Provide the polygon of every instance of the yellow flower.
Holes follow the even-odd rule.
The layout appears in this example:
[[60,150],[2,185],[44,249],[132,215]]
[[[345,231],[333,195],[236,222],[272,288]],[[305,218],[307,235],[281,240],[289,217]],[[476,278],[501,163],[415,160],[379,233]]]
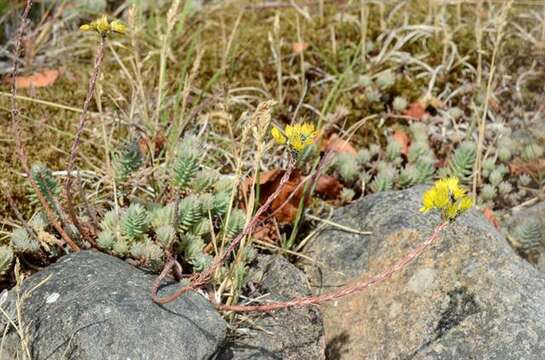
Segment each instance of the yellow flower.
[[94,31],[98,33],[103,36],[105,36],[113,32],[121,34],[126,34],[128,28],[124,24],[117,20],[113,20],[112,22],[109,22],[107,17],[108,16],[104,15],[100,18],[95,20],[88,24],[80,25],[80,31]]
[[305,148],[313,143],[318,133],[313,124],[309,123],[303,123],[305,124],[287,125],[284,131],[285,135],[281,133],[279,129],[275,127],[271,130],[271,134],[276,142],[279,144],[288,144],[288,146],[297,152],[302,152]]
[[459,203],[459,210],[463,212],[468,210],[472,207],[474,202],[472,197],[466,196],[462,198]]
[[124,24],[116,20],[115,20],[110,23],[111,29],[114,32],[125,35],[127,31],[127,26]]
[[465,190],[459,186],[459,180],[455,177],[449,177],[449,178],[438,180],[431,189],[427,190],[423,195],[421,212],[425,213],[433,209],[437,209],[441,210],[443,218],[449,221],[453,220],[458,216],[469,209],[473,206],[473,199],[467,195]]
[[425,213],[434,208],[434,199],[436,195],[435,192],[436,192],[434,188],[432,188],[424,193],[422,202],[423,204],[422,208],[419,210],[424,213]]
[[282,145],[286,143],[286,138],[278,128],[274,127],[273,127],[271,131],[271,134],[276,143]]
[[93,30],[93,29],[90,24],[83,24],[85,25],[81,25],[79,29],[81,30],[79,31],[89,31]]
[[97,32],[101,33],[106,33],[110,31],[110,25],[109,23],[106,15],[103,15],[102,17],[96,20],[92,23]]

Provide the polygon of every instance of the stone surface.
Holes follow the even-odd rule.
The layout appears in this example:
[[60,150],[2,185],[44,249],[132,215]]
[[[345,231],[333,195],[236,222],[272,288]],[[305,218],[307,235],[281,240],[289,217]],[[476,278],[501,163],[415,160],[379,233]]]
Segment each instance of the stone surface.
[[[193,359],[208,359],[225,339],[227,324],[205,298],[195,293],[188,294],[167,305],[159,306],[150,300],[150,287],[154,276],[146,274],[116,258],[93,251],[81,251],[64,257],[54,264],[26,279],[23,284],[22,294],[47,279],[33,291],[22,307],[23,321],[29,332],[29,349],[34,360],[49,359],[122,360]],[[1,359],[15,359],[14,350],[18,348],[17,334],[11,330],[6,339],[8,351]],[[13,315],[14,289],[8,297],[8,308]],[[4,330],[5,322],[0,327],[0,331]]]
[[[545,280],[543,275],[516,254],[505,240],[476,209],[459,218],[447,228],[437,243],[403,271],[375,287],[337,302],[322,306],[327,345],[327,359],[545,359]],[[396,262],[429,236],[440,220],[439,214],[419,214],[421,196],[425,188],[419,187],[404,191],[381,193],[369,196],[337,211],[333,221],[358,230],[371,231],[373,235],[361,235],[331,228],[321,233],[310,246],[310,255],[315,257],[319,268],[312,267],[313,281],[318,287],[317,292],[329,291],[353,279],[367,278],[382,271]]]
[[[239,336],[219,352],[217,359],[222,360],[307,360],[315,360],[324,359],[324,350],[325,346],[321,316],[317,308],[304,308],[279,311],[269,314],[245,314],[251,320],[246,324],[242,324],[243,329],[239,329],[238,333],[245,332],[244,336]],[[267,294],[262,300],[282,301],[311,294],[304,273],[281,256],[259,256],[257,266],[250,272],[249,287],[255,290],[247,296],[254,298]]]

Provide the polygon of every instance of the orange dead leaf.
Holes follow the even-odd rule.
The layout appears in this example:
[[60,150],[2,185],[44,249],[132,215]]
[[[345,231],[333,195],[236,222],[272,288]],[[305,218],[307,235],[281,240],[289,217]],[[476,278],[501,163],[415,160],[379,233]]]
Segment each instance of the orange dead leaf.
[[271,221],[262,225],[256,227],[252,234],[253,238],[269,243],[279,243],[279,239],[278,234],[274,225]]
[[147,137],[142,137],[138,139],[138,146],[141,154],[146,154],[149,152],[150,148],[150,146],[149,141]]
[[259,180],[260,185],[261,185],[278,180],[278,182],[283,175],[285,171],[281,169],[272,169],[274,170],[267,171],[260,174],[260,182]]
[[411,103],[405,113],[406,116],[413,118],[416,120],[422,120],[427,113],[426,114],[426,109],[425,105],[421,102],[418,101]]
[[331,176],[327,175],[323,175],[317,180],[316,187],[316,193],[322,196],[327,199],[337,199],[339,196],[343,188],[343,186],[336,177]]
[[[44,87],[52,85],[57,79],[60,73],[59,70],[54,69],[50,69],[27,76],[19,76],[15,77],[15,83],[17,88],[31,88]],[[5,80],[6,83],[11,84],[12,80],[10,77]]]
[[488,208],[485,208],[482,210],[485,217],[496,229],[500,229],[500,223],[497,219],[492,209]]
[[294,54],[299,54],[305,50],[309,47],[309,44],[304,42],[296,42],[292,44],[292,50]]
[[141,153],[145,155],[149,153],[153,146],[154,155],[158,155],[162,149],[166,141],[166,139],[162,132],[158,132],[151,140],[146,136],[142,136],[138,141],[139,148]]
[[516,161],[512,161],[508,164],[511,175],[532,174],[536,174],[536,173],[545,171],[545,160],[538,160],[529,162],[525,162],[518,160],[514,160]]
[[406,132],[405,132],[401,130],[396,130],[393,135],[393,139],[398,142],[401,146],[401,153],[405,155],[407,155],[409,150],[410,140],[410,139]]
[[[260,173],[259,184],[262,185],[272,182],[279,181],[283,174],[283,170],[279,169],[275,169],[273,170],[267,171]],[[240,188],[244,197],[247,199],[250,193],[250,188],[254,182],[254,177],[247,177],[241,184]]]
[[349,153],[353,155],[357,155],[357,152],[353,146],[347,141],[342,139],[336,134],[332,134],[326,142],[324,147],[324,151],[330,151],[340,153],[344,152]]
[[[299,186],[303,179],[300,173],[296,171],[291,174],[288,181],[281,189],[277,198],[273,200],[268,213],[273,213],[279,224],[285,224],[290,223],[295,219],[303,193],[304,185]],[[264,172],[260,175],[260,204],[263,204],[276,190],[280,184],[280,181],[286,170],[276,169],[268,171]],[[250,188],[253,183],[253,179],[248,177],[241,185],[241,190],[247,199]]]

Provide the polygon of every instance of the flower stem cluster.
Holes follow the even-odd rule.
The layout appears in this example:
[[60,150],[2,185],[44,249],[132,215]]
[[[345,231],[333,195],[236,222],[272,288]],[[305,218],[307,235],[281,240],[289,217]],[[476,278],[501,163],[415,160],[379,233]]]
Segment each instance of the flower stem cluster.
[[454,177],[448,177],[448,178],[437,180],[433,187],[425,192],[423,196],[423,205],[420,211],[424,213],[428,212],[429,210],[436,209],[440,210],[444,219],[448,221],[452,221],[456,219],[456,217],[468,210],[473,206],[473,198],[467,195],[466,190],[460,187],[458,178]]

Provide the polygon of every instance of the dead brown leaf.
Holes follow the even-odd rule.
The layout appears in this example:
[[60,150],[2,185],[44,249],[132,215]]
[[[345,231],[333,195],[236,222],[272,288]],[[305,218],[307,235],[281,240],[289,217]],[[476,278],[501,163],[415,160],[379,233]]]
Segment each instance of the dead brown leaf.
[[529,174],[534,175],[540,172],[545,172],[545,159],[542,159],[529,162],[524,162],[520,160],[516,160],[512,161],[508,164],[511,174],[514,175]]
[[151,140],[146,136],[142,136],[138,141],[138,145],[141,153],[145,155],[149,153],[153,146],[154,155],[158,155],[164,146],[166,139],[162,132],[158,132]]
[[270,243],[274,244],[279,243],[279,239],[278,234],[274,225],[272,222],[269,222],[256,227],[256,228],[252,234],[253,237],[264,242]]
[[[274,216],[279,224],[285,224],[290,223],[295,219],[303,193],[304,185],[299,186],[303,179],[303,176],[295,170],[290,176],[289,180],[284,185],[281,189],[278,196],[272,201],[268,214],[274,213]],[[286,170],[278,169],[268,171],[264,172],[260,175],[260,205],[264,203],[276,190],[280,184],[280,181]],[[241,190],[245,197],[248,198],[250,188],[253,183],[253,179],[248,177],[241,185]]]
[[[46,87],[52,85],[57,79],[60,74],[59,70],[54,69],[50,69],[27,76],[19,76],[15,77],[15,83],[17,88],[29,88]],[[4,81],[8,84],[12,84],[12,79],[9,77]]]
[[[283,170],[279,169],[275,169],[273,170],[267,171],[260,173],[260,178],[259,184],[261,185],[278,180],[283,176]],[[240,188],[243,195],[245,199],[248,199],[250,192],[250,188],[254,182],[254,177],[249,177],[242,181]]]
[[304,42],[296,42],[292,44],[292,50],[294,54],[299,54],[301,53],[309,47],[309,44]]
[[405,132],[401,130],[396,130],[393,135],[393,139],[398,142],[401,146],[401,153],[405,155],[407,155],[409,150],[410,143],[410,139],[406,132]]
[[426,110],[425,104],[419,101],[417,101],[410,104],[404,115],[412,118],[416,120],[423,120],[423,119],[427,113]]
[[357,152],[356,150],[348,141],[341,139],[337,134],[333,133],[326,142],[323,148],[324,151],[330,151],[340,153],[346,152],[356,156]]
[[322,175],[318,180],[316,184],[316,193],[327,199],[331,200],[339,198],[341,192],[343,188],[343,186],[336,177],[331,176],[327,175]]

